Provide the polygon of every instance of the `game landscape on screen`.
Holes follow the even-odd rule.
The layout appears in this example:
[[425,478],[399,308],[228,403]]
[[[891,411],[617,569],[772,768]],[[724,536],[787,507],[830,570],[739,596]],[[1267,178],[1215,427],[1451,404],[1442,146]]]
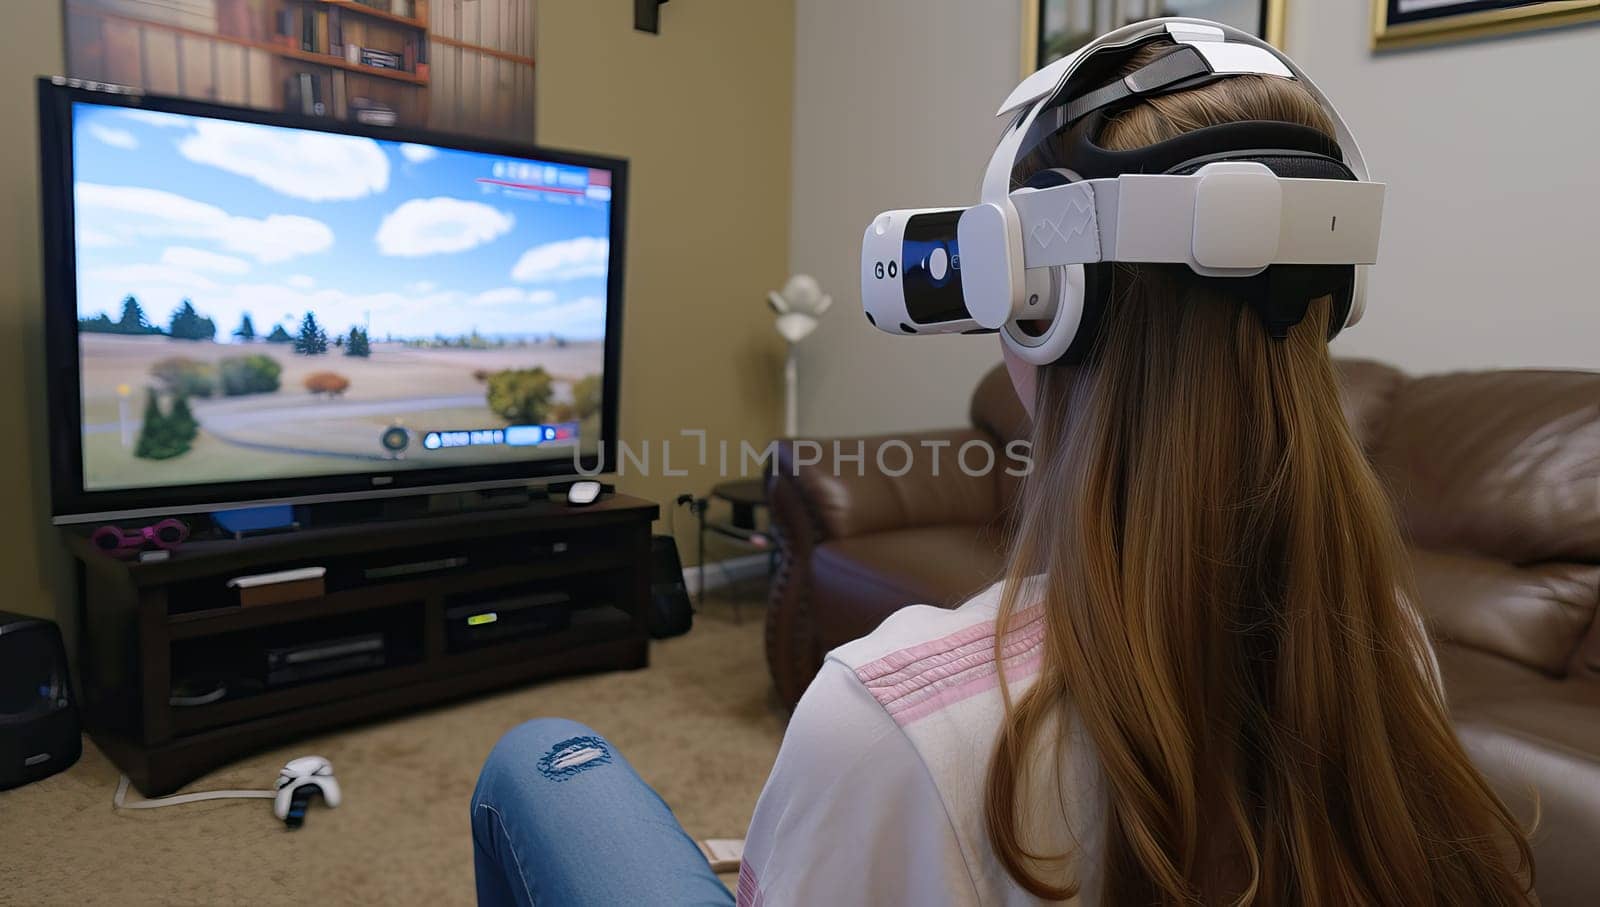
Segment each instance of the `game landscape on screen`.
[[85,489],[96,490],[374,472],[573,456],[574,447],[593,451],[598,433],[609,252],[610,180],[604,171],[394,142],[81,103],[74,110],[75,221]]

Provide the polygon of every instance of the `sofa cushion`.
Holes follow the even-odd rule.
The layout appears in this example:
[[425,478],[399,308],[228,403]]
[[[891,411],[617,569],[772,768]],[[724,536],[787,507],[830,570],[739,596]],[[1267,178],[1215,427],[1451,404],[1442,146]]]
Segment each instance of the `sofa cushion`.
[[1453,713],[1464,713],[1480,702],[1503,697],[1508,690],[1520,689],[1530,684],[1556,684],[1560,683],[1541,672],[1497,655],[1435,639],[1434,646],[1445,688],[1448,705]]
[[1493,693],[1486,693],[1452,710],[1458,722],[1494,726],[1546,747],[1584,754],[1596,767],[1596,779],[1600,781],[1600,719],[1600,687],[1595,684],[1538,677]]
[[1600,594],[1600,565],[1554,564],[1520,567],[1482,556],[1413,550],[1412,558],[1420,606],[1433,637],[1499,655],[1554,676],[1562,676],[1586,629],[1592,624]]
[[889,614],[908,604],[929,604],[954,607],[1000,578],[1005,560],[997,531],[977,526],[942,526],[918,528],[832,540],[818,545],[813,553],[813,608],[818,640],[824,651],[870,633]]
[[1555,560],[1600,563],[1600,373],[1529,370],[1455,374],[1407,380],[1396,392],[1372,452],[1378,473],[1388,482],[1403,522],[1415,544],[1428,549],[1471,551],[1521,565]]
[[1457,723],[1498,728],[1544,747],[1583,753],[1600,769],[1600,722],[1594,719],[1600,712],[1600,685],[1553,678],[1500,657],[1441,642],[1436,647],[1451,712]]

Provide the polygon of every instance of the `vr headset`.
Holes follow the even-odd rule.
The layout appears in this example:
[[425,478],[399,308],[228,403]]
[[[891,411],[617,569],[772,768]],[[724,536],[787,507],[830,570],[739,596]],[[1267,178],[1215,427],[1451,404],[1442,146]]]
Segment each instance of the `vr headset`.
[[[1365,272],[1376,260],[1386,185],[1369,180],[1359,149],[1341,117],[1306,75],[1271,45],[1236,29],[1201,19],[1163,18],[1125,26],[1028,77],[1006,100],[998,115],[1012,117],[989,163],[976,207],[893,210],[877,216],[864,232],[861,293],[869,322],[893,334],[1001,333],[1005,344],[1028,363],[1077,362],[1087,355],[1110,302],[1113,262],[1187,264],[1195,282],[1221,281],[1256,309],[1270,335],[1280,339],[1301,320],[1312,299],[1333,296],[1330,337],[1363,315]],[[1098,143],[1106,119],[1146,98],[1244,75],[1297,80],[1321,104],[1336,127],[1335,138],[1295,123],[1245,120],[1203,128],[1145,148],[1116,152]],[[1051,139],[1065,152],[1062,167],[1024,175],[1022,188],[1012,188],[1017,165]],[[1132,54],[1155,42],[1168,46],[1154,60],[1124,75]]]

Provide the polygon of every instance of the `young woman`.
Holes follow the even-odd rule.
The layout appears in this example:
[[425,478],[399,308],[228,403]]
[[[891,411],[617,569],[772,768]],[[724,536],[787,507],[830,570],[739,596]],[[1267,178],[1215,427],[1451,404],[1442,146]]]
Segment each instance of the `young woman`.
[[[1531,903],[1532,859],[1522,830],[1466,757],[1452,729],[1430,648],[1410,600],[1405,548],[1386,499],[1345,422],[1326,340],[1329,300],[1320,299],[1283,340],[1271,339],[1252,309],[1215,282],[1201,288],[1174,265],[1117,266],[1112,307],[1084,364],[1037,369],[1007,355],[1016,389],[1034,417],[1033,470],[1024,487],[1006,579],[955,611],[920,606],[901,610],[871,635],[834,651],[798,706],[750,831],[737,902],[750,905],[1099,903],[1103,904],[1414,905]],[[511,733],[491,757],[473,804],[481,900],[544,904],[727,904],[728,898],[668,811],[605,743],[583,729],[536,722]],[[1109,149],[1138,149],[1211,124],[1274,119],[1334,134],[1323,108],[1294,80],[1243,75],[1143,100],[1111,117],[1098,140]],[[1049,144],[1018,176],[1056,166]],[[570,775],[529,770],[553,751]],[[1160,51],[1148,46],[1126,65],[1129,73]]]

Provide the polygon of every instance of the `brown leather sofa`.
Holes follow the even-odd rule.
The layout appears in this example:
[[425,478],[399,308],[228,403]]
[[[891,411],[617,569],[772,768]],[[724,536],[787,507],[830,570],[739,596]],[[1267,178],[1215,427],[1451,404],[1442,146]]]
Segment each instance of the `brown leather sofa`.
[[[1542,819],[1534,838],[1540,896],[1546,905],[1600,905],[1600,521],[1600,374],[1556,371],[1504,371],[1411,377],[1378,362],[1342,361],[1346,415],[1393,496],[1410,539],[1422,606],[1437,648],[1457,729],[1473,757],[1520,815],[1532,817],[1535,790]],[[995,369],[975,390],[969,428],[897,437],[919,449],[910,472],[893,476],[879,468],[877,454],[893,437],[842,440],[841,453],[866,456],[833,469],[833,440],[812,448],[793,441],[782,446],[769,483],[769,496],[782,554],[768,612],[767,655],[779,696],[788,704],[796,702],[829,649],[869,632],[905,603],[957,604],[998,577],[1002,564],[1004,511],[1015,498],[1017,480],[1000,470],[976,477],[958,467],[961,445],[980,440],[997,450],[1027,433],[1027,420],[1002,369]],[[905,459],[902,451],[885,451],[885,468],[897,472]]]

